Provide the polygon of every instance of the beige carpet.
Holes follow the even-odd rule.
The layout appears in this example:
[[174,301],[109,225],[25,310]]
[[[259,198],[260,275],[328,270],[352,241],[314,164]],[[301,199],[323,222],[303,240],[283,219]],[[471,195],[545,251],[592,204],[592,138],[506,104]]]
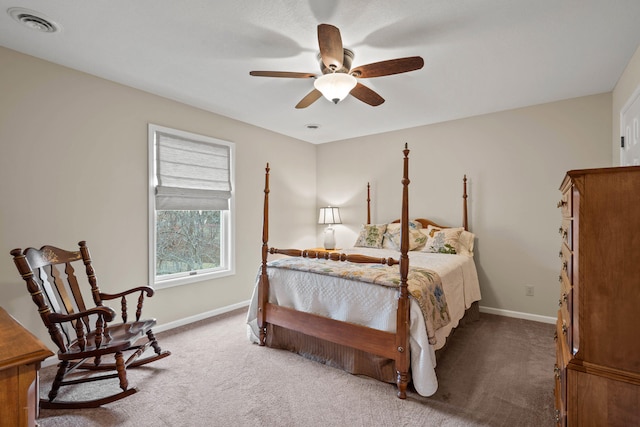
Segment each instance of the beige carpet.
[[[139,389],[139,393],[97,409],[67,410],[41,410],[39,422],[41,427],[66,426],[341,426],[545,426],[553,423],[553,375],[554,357],[553,325],[483,314],[478,321],[458,329],[440,358],[437,370],[440,387],[434,396],[425,398],[411,391],[405,401],[395,398],[395,386],[364,377],[354,376],[285,351],[260,347],[247,342],[244,310],[158,334],[161,346],[174,354],[149,366],[129,370],[130,383]],[[47,367],[41,373],[41,395],[46,396],[56,367]],[[73,392],[60,392],[60,398],[69,398],[94,391],[97,383],[77,386]],[[117,380],[109,380],[112,392],[118,391]]]

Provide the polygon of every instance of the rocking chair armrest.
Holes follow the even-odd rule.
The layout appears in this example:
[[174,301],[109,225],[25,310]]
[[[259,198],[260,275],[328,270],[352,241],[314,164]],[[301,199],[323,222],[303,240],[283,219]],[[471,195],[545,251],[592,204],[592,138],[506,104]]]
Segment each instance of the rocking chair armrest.
[[83,311],[71,314],[52,313],[48,316],[50,320],[55,323],[61,323],[79,319],[91,315],[98,315],[103,317],[104,321],[109,322],[113,320],[116,316],[116,312],[109,307],[103,306],[99,306]]
[[152,297],[154,294],[154,289],[148,286],[141,286],[139,287],[133,288],[116,294],[112,294],[100,293],[100,298],[104,300],[109,300],[119,298],[137,292],[145,292],[148,297]]

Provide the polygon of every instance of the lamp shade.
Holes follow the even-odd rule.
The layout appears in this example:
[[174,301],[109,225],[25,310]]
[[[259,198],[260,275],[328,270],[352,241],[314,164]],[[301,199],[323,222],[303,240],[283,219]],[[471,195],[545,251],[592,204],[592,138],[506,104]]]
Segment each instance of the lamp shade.
[[356,78],[349,74],[345,73],[328,73],[330,74],[325,74],[314,81],[314,87],[321,92],[324,97],[336,104],[347,96],[354,87],[356,86],[357,82]]
[[324,207],[320,209],[319,217],[318,224],[341,224],[340,212],[338,207]]

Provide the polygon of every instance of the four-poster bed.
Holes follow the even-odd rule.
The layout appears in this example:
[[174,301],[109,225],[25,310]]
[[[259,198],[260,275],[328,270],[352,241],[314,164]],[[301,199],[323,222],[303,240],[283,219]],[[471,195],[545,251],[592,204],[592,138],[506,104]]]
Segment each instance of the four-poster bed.
[[[435,349],[442,346],[447,337],[469,308],[476,308],[480,296],[473,256],[417,253],[411,240],[416,227],[439,231],[446,228],[425,219],[409,221],[408,185],[409,149],[405,146],[403,153],[402,204],[401,218],[394,227],[399,233],[399,250],[363,247],[345,249],[343,253],[309,250],[269,248],[269,164],[266,169],[262,246],[262,262],[248,316],[250,340],[263,345],[288,349],[349,371],[396,383],[398,397],[404,399],[412,371],[415,389],[422,395],[431,395],[437,387],[435,376]],[[467,229],[466,206],[466,176],[463,194],[463,226],[460,231]],[[281,254],[289,257],[268,262],[268,254]],[[367,199],[367,222],[370,223],[369,189]]]

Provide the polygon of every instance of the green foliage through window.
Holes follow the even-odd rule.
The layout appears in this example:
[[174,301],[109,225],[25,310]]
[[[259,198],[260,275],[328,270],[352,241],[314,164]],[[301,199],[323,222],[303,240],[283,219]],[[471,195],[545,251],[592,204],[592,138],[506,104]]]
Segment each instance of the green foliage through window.
[[221,211],[196,211],[158,210],[156,220],[156,272],[157,276],[179,273],[192,272],[220,267],[221,259],[220,247],[221,243]]

